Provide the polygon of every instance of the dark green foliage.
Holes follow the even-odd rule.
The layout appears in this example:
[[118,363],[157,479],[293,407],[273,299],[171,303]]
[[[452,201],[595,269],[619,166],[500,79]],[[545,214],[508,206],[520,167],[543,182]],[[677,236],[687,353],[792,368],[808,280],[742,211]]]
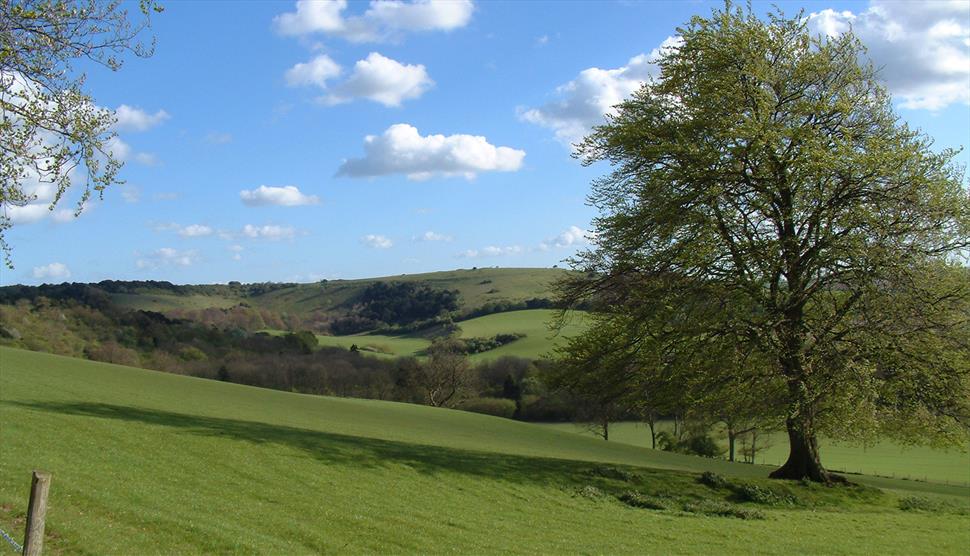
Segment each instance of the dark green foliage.
[[588,471],[589,475],[626,482],[636,481],[642,479],[639,475],[623,468],[612,466],[604,466],[596,466]]
[[678,451],[699,456],[712,458],[720,456],[724,451],[716,441],[708,435],[695,435],[687,438],[678,445]]
[[473,354],[486,352],[503,346],[525,337],[525,334],[515,333],[501,333],[489,338],[466,338],[460,339],[463,345],[464,352],[468,354]]
[[431,319],[450,312],[455,311],[459,308],[459,299],[457,291],[439,290],[426,285],[421,285],[411,282],[375,282],[364,289],[360,297],[358,314],[363,318],[384,323],[398,325]]

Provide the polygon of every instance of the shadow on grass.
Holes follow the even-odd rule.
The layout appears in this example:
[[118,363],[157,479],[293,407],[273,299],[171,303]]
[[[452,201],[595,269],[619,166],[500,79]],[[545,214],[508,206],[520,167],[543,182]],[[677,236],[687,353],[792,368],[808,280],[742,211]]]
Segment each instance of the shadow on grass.
[[[184,414],[153,409],[97,403],[8,402],[1,403],[31,410],[93,418],[108,419],[175,428],[187,434],[233,439],[261,445],[272,444],[300,450],[324,464],[368,468],[386,467],[392,464],[408,466],[421,473],[432,474],[444,472],[487,477],[511,482],[568,487],[579,487],[613,481],[601,473],[603,464],[556,459],[509,455],[393,441],[323,432],[259,422]],[[681,472],[613,466],[635,471],[636,483],[650,482],[655,484],[694,483],[693,475]]]

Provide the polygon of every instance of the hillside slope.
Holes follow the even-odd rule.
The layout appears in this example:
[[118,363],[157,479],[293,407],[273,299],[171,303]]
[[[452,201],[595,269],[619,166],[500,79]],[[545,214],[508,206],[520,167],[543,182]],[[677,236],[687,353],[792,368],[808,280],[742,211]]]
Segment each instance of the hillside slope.
[[[970,545],[967,514],[903,512],[884,504],[813,512],[807,509],[769,509],[767,519],[751,521],[631,508],[604,494],[616,481],[598,477],[593,461],[636,466],[637,488],[656,487],[703,497],[706,490],[684,471],[714,470],[730,477],[764,477],[767,468],[651,451],[482,415],[396,403],[299,395],[10,349],[0,347],[0,528],[21,534],[30,468],[54,472],[48,531],[50,553],[166,553],[473,552],[618,553],[749,552],[752,546],[766,553],[817,552],[819,539],[830,539],[831,553],[960,553]],[[865,479],[912,494],[960,499],[970,496],[970,490],[914,482]],[[826,489],[808,490],[820,500],[833,495]]]
[[142,287],[133,292],[113,293],[111,297],[114,302],[127,308],[160,311],[183,309],[227,308],[243,302],[257,308],[304,315],[315,311],[330,312],[345,308],[369,285],[381,281],[418,282],[443,290],[457,290],[461,297],[463,309],[479,308],[489,302],[516,301],[549,296],[550,285],[568,271],[559,269],[537,268],[476,268],[351,280],[327,280],[313,283],[277,285],[266,288],[266,292],[253,295],[234,293],[233,288],[225,286],[192,286],[204,293],[181,294],[165,289]]

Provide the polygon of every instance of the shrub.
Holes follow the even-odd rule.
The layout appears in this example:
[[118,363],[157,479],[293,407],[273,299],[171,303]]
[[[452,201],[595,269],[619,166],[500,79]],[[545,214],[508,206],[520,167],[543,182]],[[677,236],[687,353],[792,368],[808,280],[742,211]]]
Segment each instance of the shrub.
[[609,466],[598,466],[589,470],[589,475],[628,482],[636,480],[640,478],[640,476],[627,470],[621,468]]
[[915,496],[900,498],[899,505],[900,509],[904,511],[936,511],[940,508],[938,503],[927,498]]
[[792,496],[778,493],[768,488],[761,487],[757,485],[744,484],[735,487],[735,494],[740,501],[744,501],[770,505],[779,504],[795,504],[796,500]]
[[683,511],[690,513],[744,519],[765,519],[765,514],[758,510],[739,506],[724,502],[711,500],[701,500],[703,501],[685,503],[682,507]]
[[473,398],[466,400],[459,404],[458,408],[467,411],[507,418],[511,418],[514,414],[516,409],[516,401],[503,398],[493,398],[483,397],[481,398]]
[[697,480],[704,485],[713,488],[730,488],[731,485],[727,479],[720,475],[710,471],[704,471]]
[[668,499],[656,496],[645,495],[635,491],[629,491],[620,495],[618,499],[629,506],[633,507],[657,510],[670,510],[673,506],[672,502]]
[[673,451],[675,448],[677,443],[672,435],[666,431],[661,431],[656,434],[656,444],[661,450],[666,451]]
[[717,443],[714,439],[707,435],[696,435],[678,443],[677,450],[685,453],[712,458],[720,456],[724,450]]
[[587,498],[600,498],[604,496],[603,491],[596,487],[591,485],[586,485],[577,490],[577,495]]

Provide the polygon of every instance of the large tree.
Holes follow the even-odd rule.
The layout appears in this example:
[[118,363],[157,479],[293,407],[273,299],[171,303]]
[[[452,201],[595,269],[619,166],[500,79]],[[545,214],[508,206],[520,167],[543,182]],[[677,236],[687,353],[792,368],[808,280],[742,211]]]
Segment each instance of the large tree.
[[39,190],[47,188],[51,210],[71,185],[78,185],[82,190],[77,206],[79,212],[93,191],[100,193],[108,186],[119,182],[117,176],[122,163],[112,150],[114,113],[97,105],[85,90],[85,73],[78,68],[94,63],[115,70],[120,69],[125,53],[148,57],[153,46],[138,42],[137,37],[149,23],[149,14],[162,10],[154,0],[142,0],[137,4],[142,18],[133,21],[121,1],[112,0],[0,0],[0,170],[0,246],[7,266],[13,266],[5,233],[13,224],[8,210],[37,200]]
[[[589,200],[601,212],[594,222],[596,245],[576,258],[573,266],[581,271],[561,284],[566,303],[594,300],[601,311],[644,322],[644,332],[676,356],[687,379],[710,387],[728,366],[693,364],[691,354],[712,354],[728,342],[736,353],[757,353],[763,364],[745,373],[779,389],[790,446],[789,460],[772,477],[832,481],[819,457],[819,434],[855,439],[887,434],[908,442],[947,442],[965,438],[970,420],[970,357],[967,322],[970,280],[965,263],[970,240],[970,200],[952,150],[934,150],[931,139],[901,122],[861,43],[849,32],[833,39],[811,35],[803,18],[774,13],[765,19],[731,5],[707,18],[696,17],[678,31],[683,42],[661,54],[659,78],[644,85],[577,148],[584,163],[609,162],[612,172],[595,181]],[[746,380],[731,382],[743,390]]]

